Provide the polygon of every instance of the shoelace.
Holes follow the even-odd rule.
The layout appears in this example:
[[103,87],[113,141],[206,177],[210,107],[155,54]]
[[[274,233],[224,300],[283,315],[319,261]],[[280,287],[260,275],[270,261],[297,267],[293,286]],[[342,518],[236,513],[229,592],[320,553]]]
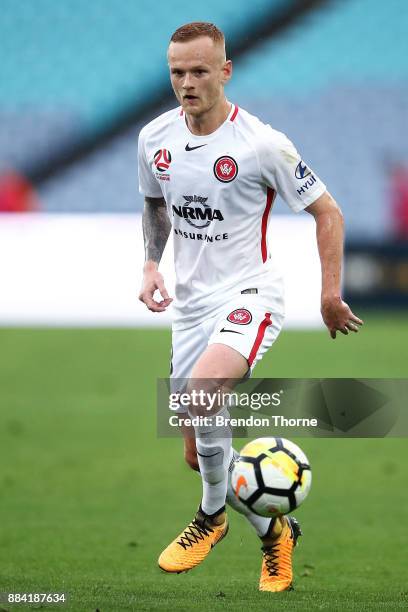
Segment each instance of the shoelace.
[[201,525],[194,520],[189,525],[184,532],[184,534],[177,543],[185,550],[186,548],[198,543],[199,540],[204,540],[204,538],[214,531],[211,527]]
[[270,576],[277,576],[279,568],[278,562],[279,556],[279,543],[275,543],[274,545],[262,547],[266,567],[268,572]]

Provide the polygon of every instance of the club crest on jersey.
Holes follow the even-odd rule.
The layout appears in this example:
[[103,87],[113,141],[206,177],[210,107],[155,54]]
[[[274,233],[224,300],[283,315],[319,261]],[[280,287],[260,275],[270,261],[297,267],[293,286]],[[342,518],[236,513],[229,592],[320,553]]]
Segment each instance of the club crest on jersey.
[[230,182],[234,180],[238,174],[238,165],[236,161],[230,156],[221,156],[215,161],[213,169],[215,177],[221,182],[225,183]]
[[154,155],[154,163],[156,167],[159,172],[164,172],[168,170],[172,161],[172,157],[170,151],[166,149],[159,149]]
[[247,309],[241,308],[233,311],[227,316],[227,320],[231,323],[242,325],[248,325],[252,320],[252,315]]

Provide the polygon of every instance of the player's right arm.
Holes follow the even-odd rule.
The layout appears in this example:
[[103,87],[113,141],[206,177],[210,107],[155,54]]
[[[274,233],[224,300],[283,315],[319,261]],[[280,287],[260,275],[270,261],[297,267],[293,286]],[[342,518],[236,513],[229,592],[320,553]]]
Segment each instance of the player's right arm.
[[[143,216],[142,220],[145,251],[145,261],[143,271],[143,279],[139,299],[146,305],[148,309],[154,312],[164,312],[172,300],[169,296],[164,284],[164,280],[158,268],[171,228],[171,223],[167,211],[166,203],[163,197],[159,198],[145,197]],[[157,289],[162,297],[162,301],[156,301],[153,296]]]

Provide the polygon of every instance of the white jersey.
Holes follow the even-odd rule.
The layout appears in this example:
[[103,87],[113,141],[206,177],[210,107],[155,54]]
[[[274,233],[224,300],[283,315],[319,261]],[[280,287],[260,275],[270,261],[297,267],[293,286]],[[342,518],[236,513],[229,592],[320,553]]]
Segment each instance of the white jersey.
[[183,111],[180,107],[160,115],[141,130],[139,138],[139,191],[146,196],[165,199],[172,225],[176,279],[173,328],[180,329],[192,326],[217,310],[233,293],[249,288],[269,285],[274,282],[267,242],[268,221],[276,192],[280,195],[294,212],[300,211],[315,201],[325,191],[326,187],[301,159],[294,146],[284,134],[275,130],[244,110],[232,105],[229,115],[224,123],[212,134],[197,137],[188,129]]

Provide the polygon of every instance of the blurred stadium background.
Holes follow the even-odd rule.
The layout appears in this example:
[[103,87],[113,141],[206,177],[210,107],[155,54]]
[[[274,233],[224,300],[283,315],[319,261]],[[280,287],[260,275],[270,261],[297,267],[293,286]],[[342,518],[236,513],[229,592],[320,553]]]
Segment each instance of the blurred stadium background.
[[[198,494],[199,482],[183,466],[178,441],[155,439],[155,378],[167,375],[170,338],[167,319],[158,319],[137,302],[143,253],[140,219],[143,204],[137,182],[137,136],[142,125],[161,112],[175,106],[167,75],[166,50],[170,35],[180,24],[195,20],[216,22],[225,32],[235,73],[227,89],[227,97],[289,136],[343,208],[346,223],[345,294],[355,312],[367,321],[360,335],[329,342],[319,320],[318,299],[319,276],[311,222],[306,215],[288,215],[284,203],[277,201],[270,226],[289,280],[289,328],[257,372],[257,376],[313,376],[406,377],[408,329],[406,310],[408,301],[408,4],[403,0],[285,0],[185,1],[41,0],[22,2],[2,0],[0,22],[0,333],[0,448],[2,453],[0,543],[6,554],[0,572],[0,589],[70,589],[73,609],[168,609],[168,600],[177,609],[238,608],[228,594],[230,586],[249,610],[261,605],[256,591],[248,595],[241,581],[248,575],[255,586],[258,559],[253,542],[246,560],[242,558],[242,538],[252,542],[248,531],[231,537],[231,545],[218,552],[226,567],[227,586],[219,579],[216,560],[182,582],[181,593],[167,577],[158,587],[154,566],[156,554],[171,535],[168,529],[190,517],[192,489]],[[313,597],[323,608],[337,581],[339,592],[331,596],[331,609],[358,609],[374,609],[379,602],[396,610],[406,599],[402,564],[392,540],[382,537],[382,517],[392,496],[395,522],[408,502],[404,478],[405,446],[398,440],[307,442],[303,443],[316,469],[315,497],[299,512],[311,535],[300,555],[298,609],[313,609]],[[341,524],[348,531],[357,524],[361,537],[351,559],[346,557],[347,539],[343,532],[332,533]],[[181,481],[178,503],[166,505],[166,521],[156,506],[158,490],[165,500],[174,494],[168,480]],[[380,491],[364,491],[366,523],[359,522],[361,483],[370,480],[375,468]],[[314,273],[307,275],[285,256],[288,244],[297,246],[298,261]],[[201,580],[206,580],[205,598],[199,603],[194,593]],[[76,326],[132,326],[126,329],[72,329]],[[323,538],[312,518],[316,517],[325,522]],[[334,537],[337,553],[335,561],[327,543]],[[71,326],[67,329],[33,329],[29,326]],[[289,609],[287,600],[276,599],[276,609]],[[347,599],[351,573],[353,577],[353,601]],[[146,462],[157,480],[146,479]],[[391,574],[386,568],[390,557],[396,562]],[[406,528],[397,536],[400,542],[407,540]],[[170,275],[170,253],[163,264]],[[227,591],[227,598],[216,598],[218,591]],[[164,321],[164,329],[149,329]]]
[[[347,296],[356,304],[406,306],[408,297],[408,160],[407,111],[408,107],[406,26],[408,9],[404,0],[392,0],[385,4],[362,0],[327,1],[307,0],[262,0],[234,5],[212,1],[189,8],[180,0],[171,3],[159,2],[153,12],[147,2],[127,2],[118,7],[112,1],[93,2],[40,0],[23,4],[3,0],[0,27],[2,54],[0,95],[0,211],[35,211],[33,221],[2,215],[2,259],[8,262],[3,278],[4,291],[0,317],[4,322],[92,322],[92,311],[97,321],[157,323],[159,319],[144,312],[127,287],[138,284],[142,254],[139,225],[143,202],[137,188],[136,145],[140,127],[160,112],[175,105],[168,78],[165,53],[169,36],[180,23],[192,20],[214,20],[224,29],[235,70],[227,91],[228,97],[290,136],[304,157],[321,176],[343,208],[346,222],[347,248],[345,279]],[[279,201],[273,213],[276,224],[289,210]],[[94,294],[100,289],[99,309],[90,296],[89,275],[94,277]],[[23,296],[22,285],[42,287]],[[117,300],[108,297],[114,293],[99,288],[114,285]],[[82,294],[82,305],[71,296]]]

